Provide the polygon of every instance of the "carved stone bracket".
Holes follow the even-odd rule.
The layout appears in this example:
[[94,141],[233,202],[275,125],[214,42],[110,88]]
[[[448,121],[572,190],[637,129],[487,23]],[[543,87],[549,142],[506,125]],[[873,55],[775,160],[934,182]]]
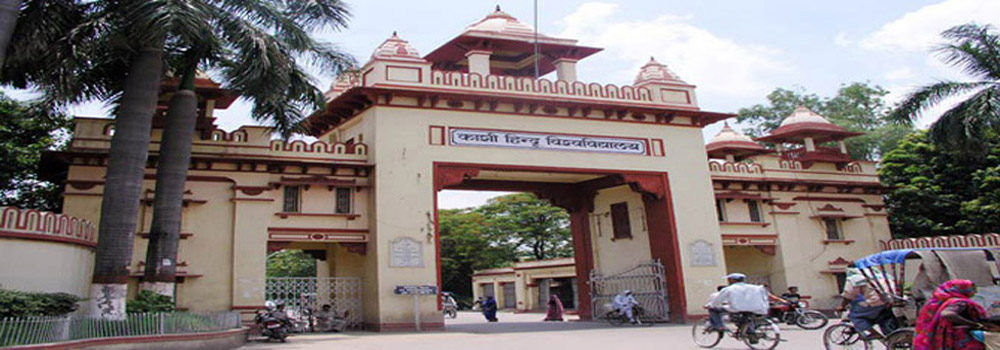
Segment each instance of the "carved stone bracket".
[[630,185],[634,191],[653,196],[655,199],[663,199],[666,195],[666,189],[662,177],[659,175],[622,174],[623,180]]
[[478,175],[480,171],[478,168],[460,167],[452,167],[441,167],[436,169],[434,182],[435,191],[439,191],[447,187],[461,184],[464,180],[469,179]]
[[268,241],[267,244],[267,252],[268,254],[280,251],[286,249],[289,245],[290,247],[291,242],[273,241]]

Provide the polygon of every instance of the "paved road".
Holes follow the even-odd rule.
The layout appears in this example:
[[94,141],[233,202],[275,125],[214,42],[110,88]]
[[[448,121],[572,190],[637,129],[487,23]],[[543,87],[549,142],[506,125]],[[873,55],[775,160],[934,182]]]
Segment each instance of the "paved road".
[[[456,320],[446,320],[447,331],[432,333],[376,333],[360,332],[343,334],[303,335],[293,336],[286,344],[253,342],[243,348],[252,350],[275,349],[304,350],[333,349],[384,350],[396,349],[417,350],[471,349],[480,350],[539,350],[543,349],[564,350],[587,349],[652,349],[675,350],[702,349],[692,344],[689,326],[671,325],[659,325],[648,328],[627,327],[613,327],[605,323],[589,322],[538,322],[545,316],[540,314],[499,314],[499,323],[486,323],[479,314],[462,312]],[[782,338],[789,339],[778,346],[778,350],[817,350],[823,348],[821,342],[822,330],[808,331],[796,328],[782,327]],[[727,338],[714,349],[723,350],[746,350],[746,345]]]

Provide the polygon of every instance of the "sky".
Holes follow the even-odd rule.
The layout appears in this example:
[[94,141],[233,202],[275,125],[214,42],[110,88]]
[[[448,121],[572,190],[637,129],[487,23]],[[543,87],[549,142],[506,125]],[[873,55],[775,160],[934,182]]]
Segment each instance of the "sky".
[[[689,83],[699,86],[696,92],[701,109],[719,112],[735,112],[742,107],[766,102],[765,96],[776,87],[792,88],[831,97],[841,85],[853,82],[869,82],[890,90],[889,102],[901,100],[912,88],[940,80],[971,80],[946,64],[931,49],[942,42],[938,33],[952,26],[972,22],[1000,26],[1000,0],[861,0],[815,1],[787,0],[757,1],[733,0],[661,1],[650,0],[600,1],[538,0],[538,31],[551,36],[578,39],[581,45],[600,47],[605,50],[578,63],[578,79],[587,82],[631,84],[640,67],[653,56]],[[337,32],[327,30],[316,34],[318,39],[336,44],[363,64],[374,49],[395,31],[424,55],[460,33],[464,28],[487,15],[496,5],[528,25],[533,23],[533,0],[436,0],[432,1],[348,0],[354,14],[348,29]],[[438,198],[442,208],[458,208],[478,205],[497,193],[446,191]],[[226,111],[216,111],[219,127],[229,130],[251,123],[248,105],[239,101]],[[74,106],[70,113],[83,116],[107,116],[107,111],[99,103]],[[313,69],[316,83],[327,88],[335,76]],[[926,112],[918,124],[925,127],[948,106]],[[715,125],[705,128],[706,138],[715,134],[721,126]]]

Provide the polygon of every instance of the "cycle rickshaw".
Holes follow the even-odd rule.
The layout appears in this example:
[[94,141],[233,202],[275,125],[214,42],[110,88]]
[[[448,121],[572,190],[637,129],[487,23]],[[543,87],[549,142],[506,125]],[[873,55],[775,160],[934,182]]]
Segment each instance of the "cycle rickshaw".
[[[1000,271],[997,259],[1000,255],[1000,248],[918,248],[885,251],[854,261],[858,272],[889,306],[887,317],[894,317],[900,327],[887,334],[880,340],[889,350],[911,350],[918,310],[932,295],[933,291],[943,282],[953,279],[971,279],[980,289],[975,299],[993,315],[1000,311]],[[824,333],[823,340],[826,350],[853,349],[866,350],[872,348],[872,341],[864,339],[848,320],[829,327]]]

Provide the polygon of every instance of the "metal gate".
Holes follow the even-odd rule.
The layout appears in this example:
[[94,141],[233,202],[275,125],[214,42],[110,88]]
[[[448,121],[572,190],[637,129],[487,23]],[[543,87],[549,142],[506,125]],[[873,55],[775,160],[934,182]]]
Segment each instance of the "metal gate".
[[360,278],[354,277],[295,278],[268,278],[266,282],[265,294],[266,300],[285,302],[289,315],[294,318],[300,318],[307,314],[305,310],[317,311],[324,305],[329,304],[338,315],[347,314],[346,320],[350,329],[359,329],[362,325],[361,302],[362,291]]
[[613,275],[605,276],[595,271],[591,271],[590,277],[591,297],[593,314],[595,318],[600,317],[612,310],[611,306],[614,296],[626,290],[632,290],[636,300],[641,304],[650,320],[661,322],[669,321],[669,309],[664,266],[657,260],[640,264],[628,270]]

